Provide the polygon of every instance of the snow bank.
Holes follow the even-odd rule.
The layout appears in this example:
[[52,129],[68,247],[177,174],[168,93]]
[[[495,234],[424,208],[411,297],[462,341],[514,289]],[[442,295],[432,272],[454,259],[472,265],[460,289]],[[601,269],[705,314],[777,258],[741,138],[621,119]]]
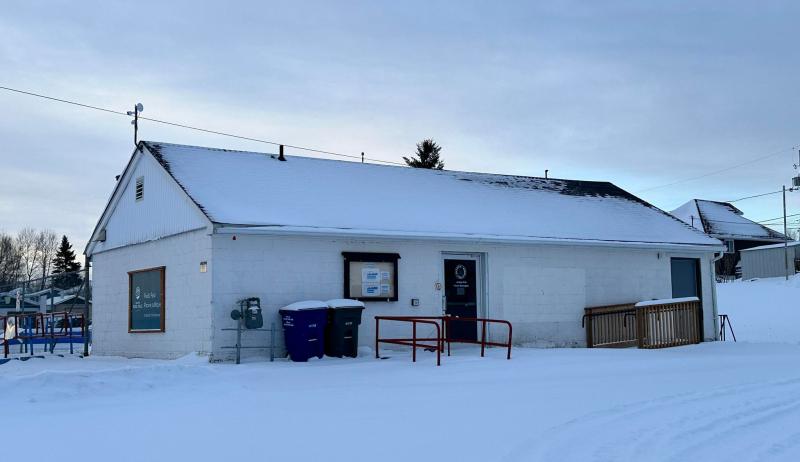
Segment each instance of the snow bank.
[[[396,461],[425,460],[558,462],[587,461],[757,460],[800,461],[797,426],[800,416],[800,346],[716,343],[653,351],[630,349],[516,349],[512,361],[505,361],[503,349],[490,349],[483,359],[475,348],[456,348],[438,369],[431,353],[420,351],[415,365],[406,353],[386,352],[392,358],[324,359],[304,364],[281,361],[237,365],[198,363],[193,356],[183,361],[131,360],[95,357],[17,361],[0,366],[0,388],[5,419],[3,461],[27,460],[40,449],[65,461],[211,461],[244,460],[309,461]],[[442,423],[447,432],[418,426],[424,418]]]
[[[718,310],[719,314],[728,314],[737,340],[751,342],[777,342],[800,343],[800,275],[796,275],[787,281],[782,277],[717,284]],[[727,336],[730,340],[730,331]]]

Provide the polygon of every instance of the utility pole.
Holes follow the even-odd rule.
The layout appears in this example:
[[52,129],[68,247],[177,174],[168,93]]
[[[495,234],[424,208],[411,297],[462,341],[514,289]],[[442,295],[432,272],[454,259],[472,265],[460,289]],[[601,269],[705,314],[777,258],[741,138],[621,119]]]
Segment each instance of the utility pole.
[[788,244],[788,229],[787,224],[786,201],[786,187],[784,184],[782,188],[783,196],[783,214],[784,236],[784,246],[785,268],[785,278],[788,282],[789,276],[789,267]]
[[[782,189],[783,193],[783,219],[785,239],[788,239],[788,231],[786,205],[786,186],[784,185]],[[785,272],[787,281],[790,273],[790,265],[788,247],[788,240],[784,240]],[[792,177],[792,187],[789,188],[790,193],[792,191],[800,190],[800,175]],[[798,164],[793,165],[795,170],[800,169],[800,149],[798,149]],[[794,265],[792,265],[791,271],[793,275],[795,271]],[[795,252],[795,259],[797,257]]]
[[134,111],[127,111],[127,116],[134,116],[134,120],[131,121],[131,123],[134,127],[134,145],[138,147],[138,123],[139,113],[143,111],[143,107],[142,103],[137,103],[134,107]]
[[92,313],[90,307],[89,301],[91,297],[90,286],[90,264],[91,260],[88,256],[85,260],[85,272],[83,285],[84,309],[82,332],[84,339],[84,351],[83,353],[84,357],[89,356],[89,345],[90,341],[89,337],[90,333],[89,328],[89,322],[91,321]]

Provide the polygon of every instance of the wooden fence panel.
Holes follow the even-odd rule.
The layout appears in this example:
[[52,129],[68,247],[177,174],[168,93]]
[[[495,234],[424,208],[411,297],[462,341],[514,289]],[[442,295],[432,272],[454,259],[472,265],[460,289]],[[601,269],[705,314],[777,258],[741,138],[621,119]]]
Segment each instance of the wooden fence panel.
[[639,341],[639,347],[648,349],[663,348],[700,343],[702,339],[698,329],[699,323],[699,301],[668,303],[638,307],[637,309],[638,325],[641,329]]
[[647,349],[664,348],[699,343],[703,340],[699,328],[700,301],[682,301],[680,302],[669,302],[636,307],[634,303],[585,308],[583,322],[586,329],[587,347],[625,347],[636,346]]

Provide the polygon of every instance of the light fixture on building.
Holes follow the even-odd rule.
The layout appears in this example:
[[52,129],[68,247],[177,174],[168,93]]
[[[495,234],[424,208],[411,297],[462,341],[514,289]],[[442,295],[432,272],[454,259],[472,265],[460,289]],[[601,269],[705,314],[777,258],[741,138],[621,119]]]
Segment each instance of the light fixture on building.
[[200,271],[201,273],[205,273],[207,272],[207,268],[208,266],[207,261],[201,261],[200,264]]

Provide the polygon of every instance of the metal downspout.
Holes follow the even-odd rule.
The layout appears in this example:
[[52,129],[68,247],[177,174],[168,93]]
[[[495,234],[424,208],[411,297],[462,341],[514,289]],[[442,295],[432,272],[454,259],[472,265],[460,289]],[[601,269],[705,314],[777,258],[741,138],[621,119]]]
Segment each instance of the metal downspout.
[[712,277],[712,309],[713,313],[714,333],[714,339],[719,341],[719,321],[717,301],[717,296],[716,287],[717,283],[716,280],[715,263],[724,257],[724,252],[720,252],[719,256],[715,255],[709,262],[710,266],[710,270]]

